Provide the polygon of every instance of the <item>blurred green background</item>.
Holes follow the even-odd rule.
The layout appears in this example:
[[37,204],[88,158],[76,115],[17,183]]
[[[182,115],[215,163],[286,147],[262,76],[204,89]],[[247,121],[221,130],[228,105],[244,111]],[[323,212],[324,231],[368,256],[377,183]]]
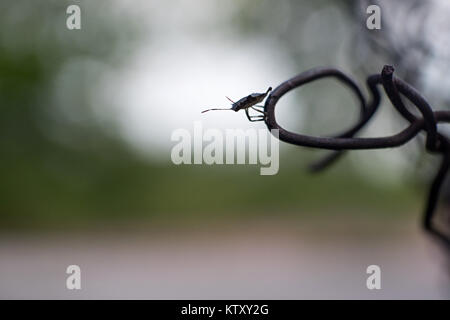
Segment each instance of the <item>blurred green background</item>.
[[[188,220],[239,219],[276,213],[277,217],[311,215],[370,215],[390,219],[407,216],[417,217],[422,208],[429,173],[419,164],[421,145],[402,148],[406,150],[360,151],[347,154],[343,161],[325,173],[315,175],[306,173],[306,165],[326,153],[282,145],[279,175],[260,177],[256,166],[174,166],[170,160],[170,131],[180,127],[190,128],[192,121],[184,120],[176,106],[200,119],[199,111],[206,104],[223,104],[223,95],[230,95],[225,81],[238,87],[237,94],[261,90],[262,85],[252,83],[252,77],[275,76],[261,80],[273,86],[304,70],[320,65],[336,66],[357,77],[362,85],[367,74],[378,72],[383,64],[396,61],[389,54],[382,55],[370,49],[371,38],[357,14],[360,3],[351,1],[284,1],[278,5],[265,1],[214,2],[202,1],[191,4],[185,0],[172,2],[76,1],[82,8],[82,30],[68,30],[65,25],[67,17],[65,10],[73,1],[29,1],[2,1],[0,13],[0,93],[1,108],[0,225],[5,228],[95,224],[135,221],[180,223]],[[292,128],[313,134],[330,134],[341,131],[357,116],[357,106],[347,91],[328,79],[295,93],[282,115]],[[118,79],[132,77],[139,52],[153,52],[154,56],[163,55],[166,49],[169,53],[160,69],[169,71],[177,65],[180,79],[167,80],[164,71],[148,68],[152,75],[143,80],[148,89],[141,93],[153,102],[142,115],[117,97],[123,89]],[[388,135],[404,125],[387,106],[383,106],[384,111],[364,134]],[[204,75],[189,49],[200,46],[205,59],[210,59],[218,78],[225,78],[219,83],[210,78],[211,70]],[[220,66],[225,62],[214,56],[214,43],[242,63],[227,72]],[[132,123],[136,116],[160,133],[144,132],[144,139],[138,139],[123,128],[143,125]],[[269,58],[270,66],[248,63],[259,54]],[[209,97],[202,100],[205,91],[223,92],[214,101]],[[253,127],[241,114],[235,114],[243,128]],[[221,116],[207,114],[201,118],[205,125]],[[170,98],[164,106],[165,97],[176,94],[177,106]],[[150,54],[144,63],[161,62]],[[178,47],[178,55],[170,55],[172,46]],[[269,69],[265,73],[257,74],[259,67]],[[126,110],[135,116],[125,117],[122,110]],[[225,126],[233,121],[231,117],[221,123]],[[177,118],[178,122],[168,122],[168,118]],[[398,73],[407,75],[408,68]],[[204,86],[207,80],[213,89]],[[185,81],[191,76],[193,84]],[[163,131],[158,128],[166,123]]]

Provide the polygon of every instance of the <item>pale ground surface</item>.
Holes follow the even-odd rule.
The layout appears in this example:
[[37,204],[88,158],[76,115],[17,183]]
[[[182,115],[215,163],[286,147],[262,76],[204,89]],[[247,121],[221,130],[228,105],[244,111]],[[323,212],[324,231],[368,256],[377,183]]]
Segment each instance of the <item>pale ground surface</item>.
[[[329,223],[297,221],[274,222],[268,221],[230,225],[189,226],[151,231],[151,227],[132,228],[95,232],[55,234],[36,234],[3,233],[0,237],[0,299],[21,298],[116,299],[283,299],[338,298],[387,299],[450,298],[450,281],[447,273],[448,269],[443,252],[425,237],[414,222],[387,227],[362,221],[349,225],[348,219],[344,222],[335,221]],[[71,264],[80,265],[82,272],[82,290],[70,291],[65,288],[65,268]],[[382,290],[369,291],[366,287],[366,267],[372,264],[380,265],[382,272]]]

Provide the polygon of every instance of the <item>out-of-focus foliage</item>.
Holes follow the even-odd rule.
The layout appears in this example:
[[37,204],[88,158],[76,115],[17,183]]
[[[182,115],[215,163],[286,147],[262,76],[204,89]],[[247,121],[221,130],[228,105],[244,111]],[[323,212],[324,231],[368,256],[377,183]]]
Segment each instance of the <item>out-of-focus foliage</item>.
[[[0,168],[0,216],[3,222],[19,220],[28,221],[39,221],[42,217],[51,216],[58,220],[68,212],[79,212],[88,208],[93,202],[89,198],[98,198],[97,204],[108,203],[114,200],[111,191],[122,184],[126,194],[127,186],[135,185],[124,171],[136,163],[135,157],[112,129],[113,123],[100,122],[88,97],[99,72],[118,64],[121,51],[133,38],[126,38],[132,27],[119,26],[121,20],[110,12],[107,1],[99,1],[94,4],[84,3],[82,31],[69,31],[66,27],[66,9],[72,1],[3,1],[0,5]],[[94,205],[91,211],[97,210]]]
[[[113,120],[108,118],[108,106],[93,105],[91,96],[98,78],[108,69],[120,67],[121,59],[129,54],[139,33],[138,28],[106,1],[83,1],[82,32],[67,30],[65,9],[73,1],[7,1],[0,3],[0,226],[49,224],[79,221],[127,219],[158,217],[162,219],[199,217],[212,219],[220,215],[241,217],[254,214],[292,214],[311,213],[344,214],[349,212],[364,213],[386,213],[407,212],[416,205],[410,189],[377,187],[347,168],[344,173],[337,171],[318,179],[301,174],[302,167],[289,166],[274,177],[260,177],[255,167],[248,169],[225,167],[220,168],[160,166],[141,158],[122,139]],[[327,53],[322,58],[323,64],[335,62],[328,50],[341,41],[334,36],[323,39],[309,37],[313,32],[302,31],[303,27],[314,28],[320,19],[329,27],[335,25],[327,17],[346,17],[345,9],[348,4],[330,5],[330,1],[288,1],[278,10],[272,10],[272,2],[243,1],[238,3],[229,25],[243,37],[254,37],[256,33],[275,39],[280,49],[290,53],[298,63],[298,70],[310,68],[313,61],[305,58]],[[314,17],[309,16],[305,6],[316,9]],[[267,27],[266,18],[273,24]],[[102,118],[96,115],[102,109]]]

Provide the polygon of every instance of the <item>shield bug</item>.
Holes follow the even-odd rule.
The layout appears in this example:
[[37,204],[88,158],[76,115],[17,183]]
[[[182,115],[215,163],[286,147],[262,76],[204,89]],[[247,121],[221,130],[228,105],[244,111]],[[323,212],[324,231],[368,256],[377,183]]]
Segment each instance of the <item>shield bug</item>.
[[[218,108],[208,109],[201,112],[203,113],[214,110],[231,110],[236,112],[243,109],[246,113],[248,119],[252,122],[265,120],[266,114],[264,111],[264,106],[255,104],[262,102],[267,95],[272,89],[270,86],[265,93],[253,93],[235,102],[226,96],[226,98],[232,102],[231,108]],[[262,114],[257,116],[250,116],[249,111],[250,108]]]

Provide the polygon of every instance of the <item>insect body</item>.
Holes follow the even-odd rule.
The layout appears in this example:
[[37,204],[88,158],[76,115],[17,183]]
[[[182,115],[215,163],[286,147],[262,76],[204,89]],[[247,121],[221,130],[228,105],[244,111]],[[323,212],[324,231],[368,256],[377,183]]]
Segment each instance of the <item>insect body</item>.
[[[265,93],[254,93],[242,98],[236,102],[227,97],[227,99],[231,101],[232,105],[230,109],[224,108],[220,108],[208,109],[201,112],[204,113],[213,110],[231,110],[236,112],[240,110],[245,110],[248,119],[253,122],[256,121],[261,121],[265,120],[266,114],[263,106],[258,106],[255,104],[262,102],[267,95],[272,89],[270,86]],[[250,108],[262,114],[257,116],[250,116],[248,111]]]

